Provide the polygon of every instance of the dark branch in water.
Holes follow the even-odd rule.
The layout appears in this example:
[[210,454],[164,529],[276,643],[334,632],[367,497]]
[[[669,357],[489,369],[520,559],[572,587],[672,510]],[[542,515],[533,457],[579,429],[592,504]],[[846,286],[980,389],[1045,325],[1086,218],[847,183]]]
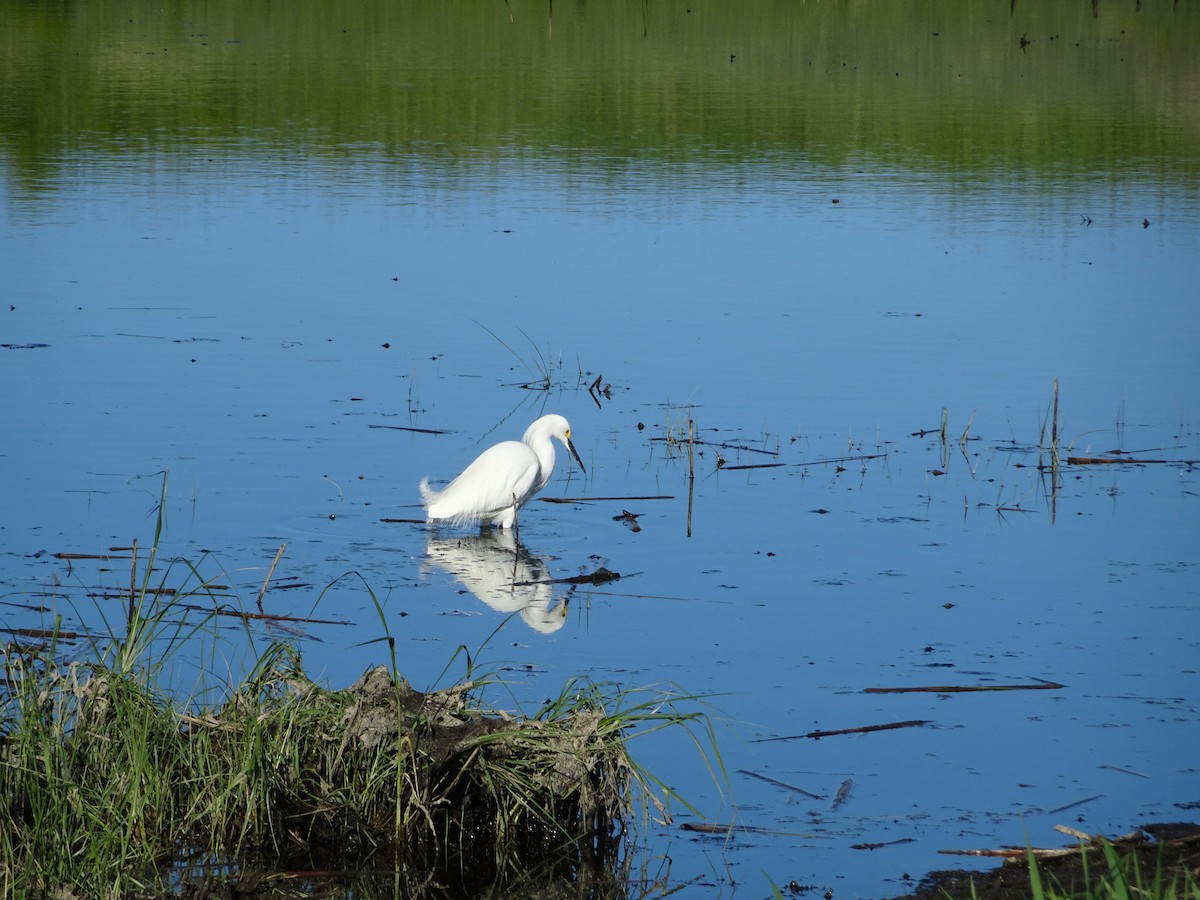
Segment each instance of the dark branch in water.
[[448,433],[444,430],[392,425],[368,424],[369,428],[381,429],[398,430],[416,433],[438,435]]
[[1153,464],[1194,466],[1200,461],[1187,459],[1181,460],[1159,459],[1149,459],[1129,457],[1081,457],[1067,456],[1067,463],[1071,465],[1099,465],[1112,464],[1149,465]]
[[1044,681],[1030,684],[996,685],[954,685],[899,687],[882,688],[876,687],[865,688],[862,692],[873,694],[922,692],[941,693],[1022,690],[1060,690],[1068,687],[1062,684]]
[[825,799],[821,795],[814,793],[780,780],[745,769],[736,770],[741,774],[761,780],[766,782],[801,794],[815,800],[821,800]]
[[802,467],[831,464],[839,464],[852,461],[862,461],[885,458],[887,454],[881,453],[868,454],[838,457],[823,459],[793,464]]
[[769,742],[800,739],[802,738],[819,739],[824,737],[875,732],[910,727],[917,727],[929,724],[930,720],[909,720],[901,722],[888,723],[834,730],[820,731],[813,731],[805,734],[759,739],[752,742]]
[[522,587],[543,584],[571,584],[575,585],[586,584],[599,585],[622,579],[621,574],[610,570],[602,566],[592,573],[562,578],[515,582],[513,587]]
[[[693,443],[697,446],[703,446],[747,452],[748,453],[757,453],[776,457],[780,454],[776,451],[723,442],[709,441],[696,439]],[[665,437],[650,437],[651,442],[677,442],[673,438]]]
[[541,502],[564,504],[591,502],[599,502],[669,500],[675,499],[673,495],[644,495],[642,496],[613,496],[591,497],[564,497],[560,498],[550,497],[540,497],[536,499]]

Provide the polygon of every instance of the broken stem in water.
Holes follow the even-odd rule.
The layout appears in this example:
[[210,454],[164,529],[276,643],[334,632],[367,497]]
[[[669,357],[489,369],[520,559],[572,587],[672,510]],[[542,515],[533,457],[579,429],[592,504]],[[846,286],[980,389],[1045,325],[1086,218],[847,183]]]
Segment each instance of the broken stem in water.
[[695,471],[694,466],[695,430],[693,420],[689,418],[688,424],[689,428],[688,444],[689,454],[689,484],[688,499],[687,522],[687,537],[692,537],[692,515]]
[[263,599],[269,583],[274,571],[286,548],[286,544],[282,544],[279,549],[271,565],[265,578],[257,599],[257,603],[260,613],[263,612]]

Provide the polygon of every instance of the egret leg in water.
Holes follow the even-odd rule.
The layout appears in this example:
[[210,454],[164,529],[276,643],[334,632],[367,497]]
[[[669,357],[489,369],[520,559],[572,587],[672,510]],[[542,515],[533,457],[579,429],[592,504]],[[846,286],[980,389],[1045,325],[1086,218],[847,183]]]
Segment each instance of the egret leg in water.
[[473,461],[463,472],[440,491],[430,487],[426,477],[419,485],[429,522],[460,524],[479,522],[481,526],[514,527],[519,508],[544,487],[552,475],[556,456],[553,439],[560,441],[568,448],[586,475],[586,471],[571,440],[570,424],[563,416],[552,414],[539,418],[528,427],[521,441],[505,441],[491,446]]

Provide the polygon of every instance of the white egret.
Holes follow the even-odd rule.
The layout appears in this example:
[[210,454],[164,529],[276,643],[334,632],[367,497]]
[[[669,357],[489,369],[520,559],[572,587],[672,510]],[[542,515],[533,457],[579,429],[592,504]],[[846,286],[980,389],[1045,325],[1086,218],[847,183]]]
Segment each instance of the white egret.
[[563,416],[551,414],[539,418],[527,428],[521,441],[505,441],[491,446],[476,458],[463,472],[440,491],[430,487],[427,478],[422,479],[419,486],[429,521],[461,524],[478,521],[482,526],[495,525],[502,529],[514,526],[519,508],[547,484],[553,472],[556,455],[552,439],[557,439],[567,447],[586,475],[586,471],[571,440],[570,424]]

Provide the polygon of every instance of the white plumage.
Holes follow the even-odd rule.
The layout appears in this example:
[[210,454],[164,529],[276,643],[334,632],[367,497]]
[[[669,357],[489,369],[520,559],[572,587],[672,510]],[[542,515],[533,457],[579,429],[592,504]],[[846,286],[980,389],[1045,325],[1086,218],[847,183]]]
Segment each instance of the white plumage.
[[560,415],[552,414],[539,418],[528,427],[521,441],[504,441],[488,448],[441,491],[431,488],[426,477],[419,485],[429,521],[462,524],[473,522],[507,528],[514,526],[519,508],[547,484],[553,472],[556,456],[553,440],[557,439],[567,447],[586,475],[586,471],[571,440],[571,430],[568,421]]

